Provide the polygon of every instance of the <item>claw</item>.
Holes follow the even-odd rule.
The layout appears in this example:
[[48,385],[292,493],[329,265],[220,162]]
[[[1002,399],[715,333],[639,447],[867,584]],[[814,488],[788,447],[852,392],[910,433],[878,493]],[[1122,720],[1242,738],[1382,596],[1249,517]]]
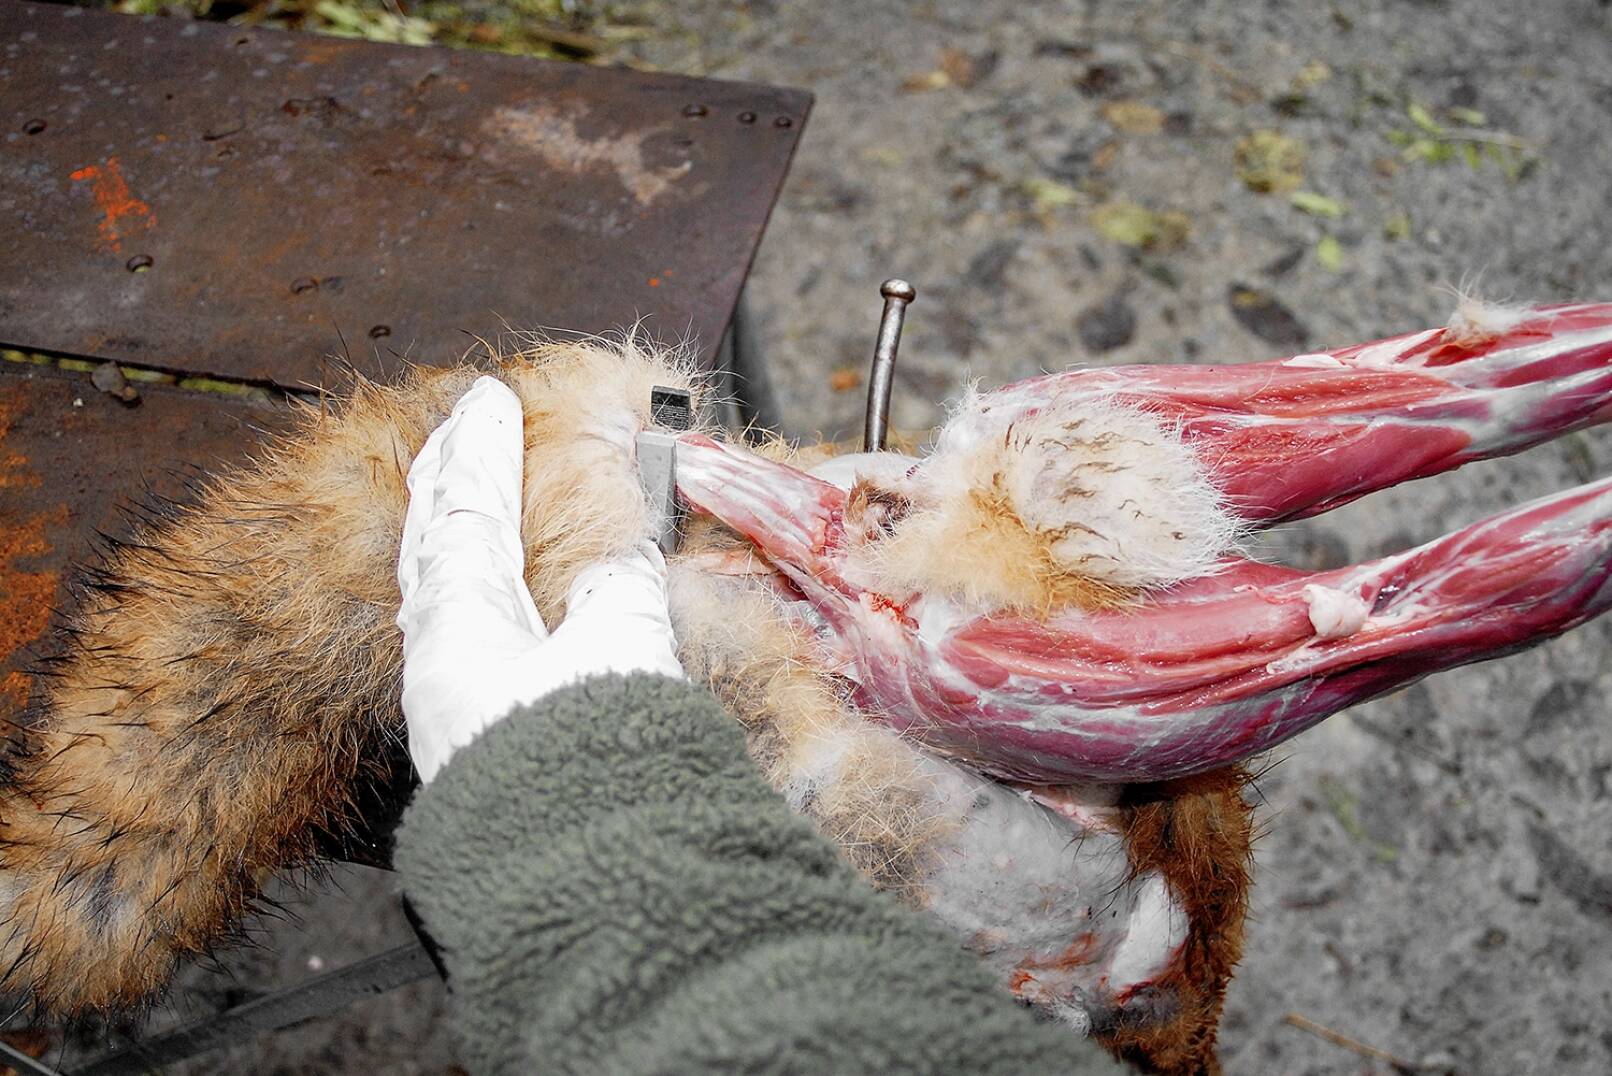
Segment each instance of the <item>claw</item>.
[[1236,511],[1251,523],[1267,524],[1314,515],[1405,480],[1436,474],[1477,459],[1509,454],[1612,417],[1612,303],[1516,310],[1474,307],[1452,325],[1364,345],[1263,363],[1221,366],[1138,366],[1076,371],[1021,382],[995,393],[996,405],[1033,409],[1067,394],[1092,393],[1130,402],[1175,423]]

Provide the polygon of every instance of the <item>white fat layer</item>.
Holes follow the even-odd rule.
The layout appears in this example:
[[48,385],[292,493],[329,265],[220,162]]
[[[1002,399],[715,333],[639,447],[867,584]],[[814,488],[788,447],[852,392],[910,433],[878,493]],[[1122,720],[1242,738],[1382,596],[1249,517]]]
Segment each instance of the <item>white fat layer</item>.
[[1067,570],[1121,586],[1164,586],[1213,571],[1214,564],[1237,544],[1240,524],[1179,432],[1141,409],[1098,395],[1063,396],[1040,408],[1009,397],[996,403],[990,395],[970,395],[941,431],[934,451],[919,467],[909,488],[920,505],[994,489],[1003,494],[1026,528],[1049,538],[1052,556]]
[[1302,593],[1308,605],[1309,619],[1318,637],[1322,639],[1334,639],[1346,637],[1360,630],[1370,613],[1370,605],[1358,595],[1315,584],[1304,586]]
[[1312,353],[1295,356],[1285,360],[1280,364],[1285,367],[1302,368],[1342,368],[1345,364],[1334,356],[1324,353]]
[[908,607],[908,612],[918,623],[918,638],[926,646],[937,649],[952,632],[970,620],[977,618],[978,613],[943,595],[921,595]]
[[810,469],[809,474],[847,491],[860,479],[866,479],[884,487],[895,487],[919,461],[912,457],[893,452],[866,452],[848,454],[831,458]]
[[1350,358],[1348,365],[1355,368],[1380,369],[1421,365],[1417,363],[1407,364],[1403,358],[1404,354],[1420,346],[1433,337],[1441,336],[1446,330],[1440,329],[1430,329],[1413,334],[1403,339],[1392,339],[1375,343],[1361,348]]
[[1128,918],[1129,930],[1113,956],[1109,971],[1109,986],[1116,991],[1154,979],[1163,971],[1171,958],[1184,942],[1188,933],[1188,918],[1170,892],[1161,875],[1148,874],[1135,895],[1135,903]]

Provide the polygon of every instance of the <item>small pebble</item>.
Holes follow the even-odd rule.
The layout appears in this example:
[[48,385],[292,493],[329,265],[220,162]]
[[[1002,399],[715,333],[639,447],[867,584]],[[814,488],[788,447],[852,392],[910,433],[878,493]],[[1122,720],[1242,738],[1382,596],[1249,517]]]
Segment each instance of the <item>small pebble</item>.
[[1123,346],[1133,339],[1137,323],[1134,311],[1122,296],[1116,294],[1081,311],[1076,320],[1076,328],[1081,341],[1089,351],[1099,353],[1110,351]]
[[1289,308],[1267,291],[1233,283],[1228,289],[1227,302],[1233,317],[1245,329],[1262,340],[1279,347],[1297,349],[1305,346],[1309,338],[1309,330]]

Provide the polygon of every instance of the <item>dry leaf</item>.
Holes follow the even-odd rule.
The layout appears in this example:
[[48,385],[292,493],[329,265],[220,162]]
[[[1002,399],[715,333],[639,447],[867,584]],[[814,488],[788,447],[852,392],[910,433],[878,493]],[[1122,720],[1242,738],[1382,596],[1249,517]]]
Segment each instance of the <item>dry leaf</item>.
[[860,369],[853,367],[840,367],[831,372],[829,379],[829,386],[833,392],[846,392],[854,389],[861,385],[863,377]]
[[139,402],[139,393],[129,383],[120,367],[115,362],[107,362],[100,365],[93,371],[91,381],[97,389],[117,399],[123,404],[131,406]]
[[1077,204],[1084,200],[1080,192],[1073,187],[1040,177],[1034,177],[1023,182],[1021,188],[1033,201],[1038,212],[1045,213],[1051,210]]
[[899,166],[905,164],[905,157],[898,151],[892,148],[883,146],[864,148],[860,154],[863,159],[871,163],[889,167]]
[[1316,246],[1316,254],[1318,263],[1325,269],[1332,272],[1337,272],[1342,269],[1344,260],[1344,252],[1341,244],[1333,235],[1327,234],[1321,237]]
[[1165,116],[1160,109],[1142,102],[1131,100],[1120,100],[1104,104],[1101,109],[1102,116],[1111,126],[1125,133],[1141,135],[1151,135],[1160,133],[1164,126]]
[[1156,212],[1133,202],[1117,200],[1096,207],[1091,213],[1091,224],[1105,237],[1123,245],[1153,250],[1167,250],[1180,246],[1189,236],[1192,222],[1184,213],[1174,210]]
[[979,66],[974,59],[962,50],[952,47],[941,49],[939,70],[946,75],[950,83],[964,89],[970,88],[978,82],[981,75]]
[[1290,194],[1290,201],[1294,208],[1309,215],[1332,219],[1341,218],[1346,211],[1346,206],[1340,201],[1313,191],[1299,190]]
[[1330,79],[1333,73],[1331,69],[1324,61],[1316,60],[1304,66],[1291,82],[1291,89],[1293,93],[1300,94]]
[[1249,189],[1262,193],[1283,193],[1297,189],[1302,183],[1306,151],[1303,143],[1272,130],[1260,130],[1252,133],[1238,142],[1235,153],[1237,174]]
[[943,70],[932,70],[932,71],[911,75],[901,83],[901,91],[909,93],[927,92],[944,88],[950,85],[952,81],[949,75]]

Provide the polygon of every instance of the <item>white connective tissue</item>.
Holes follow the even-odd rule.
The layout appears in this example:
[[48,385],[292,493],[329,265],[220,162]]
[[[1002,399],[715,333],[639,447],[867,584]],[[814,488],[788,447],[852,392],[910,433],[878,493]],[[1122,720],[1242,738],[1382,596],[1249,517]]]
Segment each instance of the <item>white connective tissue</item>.
[[1304,586],[1302,592],[1308,604],[1309,619],[1318,637],[1324,639],[1342,638],[1354,634],[1362,627],[1370,612],[1370,605],[1359,596],[1316,584]]

